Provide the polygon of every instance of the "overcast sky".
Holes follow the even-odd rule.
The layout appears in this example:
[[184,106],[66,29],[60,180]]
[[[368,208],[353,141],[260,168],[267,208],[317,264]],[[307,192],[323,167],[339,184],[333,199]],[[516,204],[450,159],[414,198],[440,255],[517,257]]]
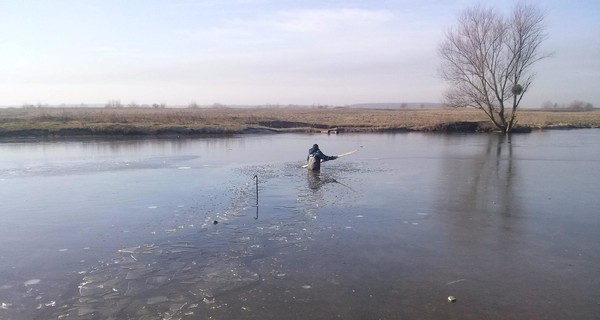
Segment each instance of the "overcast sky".
[[[370,102],[440,102],[445,85],[436,74],[441,62],[436,52],[446,30],[455,23],[461,11],[478,3],[470,0],[456,1],[374,1],[198,0],[126,0],[39,0],[0,0],[0,105],[96,103],[118,100],[124,104],[134,103],[199,104],[316,104],[339,105]],[[567,103],[573,100],[582,100],[600,107],[600,0],[533,1],[546,12],[549,37],[542,48],[554,55],[534,66],[537,76],[534,86],[523,101],[525,106],[538,107],[545,101]],[[512,5],[509,0],[483,2],[506,13]]]

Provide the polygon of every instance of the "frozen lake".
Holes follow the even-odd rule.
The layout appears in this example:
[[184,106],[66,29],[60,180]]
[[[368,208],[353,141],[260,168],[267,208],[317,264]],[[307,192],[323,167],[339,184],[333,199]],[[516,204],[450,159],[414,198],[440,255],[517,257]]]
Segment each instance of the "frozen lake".
[[[484,319],[589,319],[600,318],[600,129],[537,132],[506,137],[492,134],[463,135],[405,134],[308,135],[288,134],[195,139],[0,143],[0,319]],[[357,149],[356,154],[323,164],[321,172],[314,174],[300,168],[312,143],[318,143],[325,154],[334,155]]]

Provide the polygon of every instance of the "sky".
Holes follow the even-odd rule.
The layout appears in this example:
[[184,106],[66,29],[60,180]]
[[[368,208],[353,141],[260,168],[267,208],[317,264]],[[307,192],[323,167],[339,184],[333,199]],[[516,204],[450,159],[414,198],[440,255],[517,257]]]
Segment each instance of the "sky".
[[[31,104],[102,104],[115,99],[125,105],[163,103],[169,105],[208,104],[241,105],[291,104],[312,105],[345,105],[361,103],[440,102],[447,85],[437,76],[441,61],[437,51],[446,31],[455,24],[460,12],[479,3],[473,0],[375,1],[346,0],[342,1],[234,0],[38,0],[0,0],[0,106]],[[594,0],[530,1],[545,12],[548,37],[542,48],[550,57],[534,65],[536,80],[523,100],[523,107],[539,107],[546,101],[565,105],[574,100],[589,102],[600,108],[600,1]],[[503,0],[488,0],[483,3],[507,13],[514,3]]]

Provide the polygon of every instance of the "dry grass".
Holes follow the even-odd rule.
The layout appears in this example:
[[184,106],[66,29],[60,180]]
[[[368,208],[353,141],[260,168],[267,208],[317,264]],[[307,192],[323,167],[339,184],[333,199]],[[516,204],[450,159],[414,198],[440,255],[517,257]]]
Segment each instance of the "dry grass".
[[[445,131],[449,125],[461,122],[473,122],[488,123],[487,118],[481,111],[469,109],[435,110],[430,109],[412,110],[355,109],[347,108],[319,109],[297,108],[257,108],[251,109],[221,108],[191,109],[111,108],[17,108],[13,109],[0,109],[0,136],[51,135],[162,134],[208,134],[256,132],[258,130],[314,132],[326,128],[337,128],[341,131],[364,132],[399,131],[403,130],[416,131]],[[600,127],[600,110],[585,112],[555,112],[535,110],[521,110],[518,119],[518,126],[531,128],[572,127],[576,128],[593,127]]]

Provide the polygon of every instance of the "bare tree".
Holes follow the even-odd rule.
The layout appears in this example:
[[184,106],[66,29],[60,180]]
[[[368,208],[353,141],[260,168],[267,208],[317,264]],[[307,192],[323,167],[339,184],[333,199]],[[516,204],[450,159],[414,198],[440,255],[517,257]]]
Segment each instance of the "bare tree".
[[546,38],[544,19],[545,15],[537,7],[518,2],[508,17],[503,16],[495,10],[478,6],[465,10],[459,18],[457,26],[449,30],[438,50],[443,62],[440,71],[440,76],[452,86],[445,94],[445,103],[453,107],[472,107],[482,110],[499,130],[508,134],[516,124],[517,109],[524,95],[531,86],[534,76],[530,69],[534,63],[548,56],[540,53],[540,46]]

